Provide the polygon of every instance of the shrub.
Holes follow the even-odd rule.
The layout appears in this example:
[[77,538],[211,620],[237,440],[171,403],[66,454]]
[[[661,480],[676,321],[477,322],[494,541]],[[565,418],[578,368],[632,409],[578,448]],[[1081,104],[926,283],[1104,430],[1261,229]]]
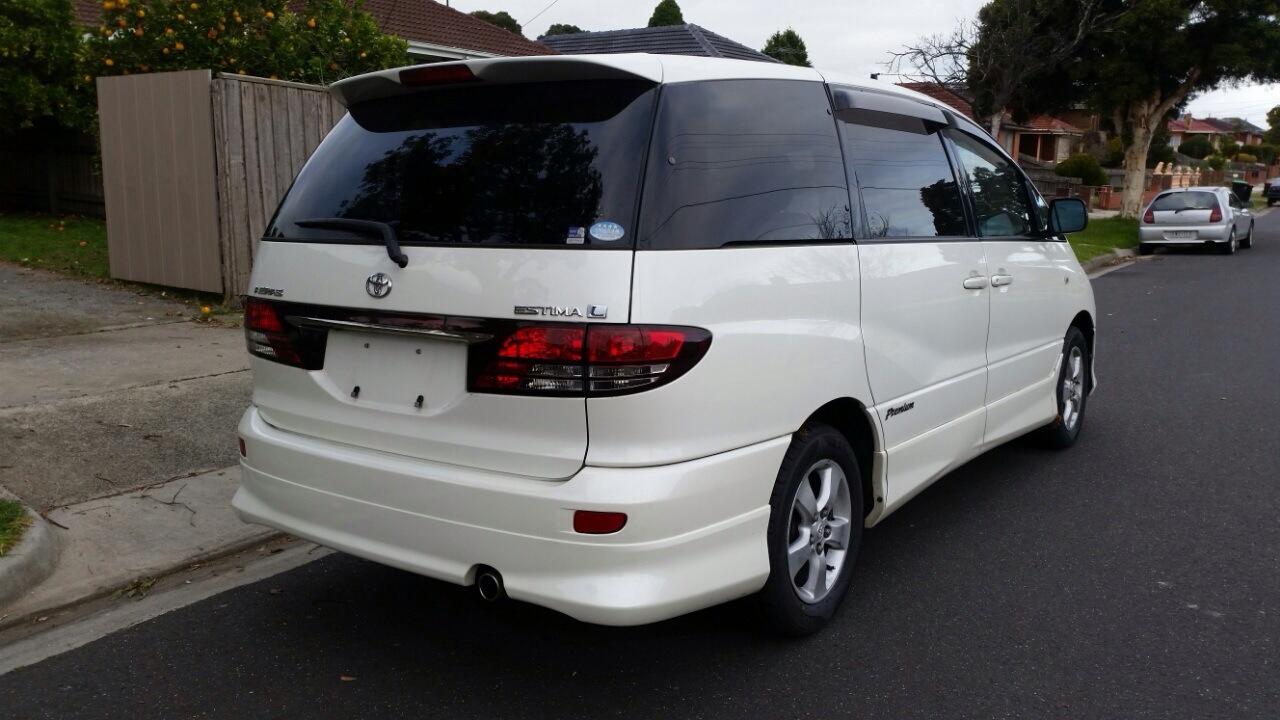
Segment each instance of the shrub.
[[1177,150],[1183,154],[1196,159],[1203,159],[1210,155],[1214,152],[1214,148],[1207,138],[1197,135],[1185,139],[1177,149]]
[[[1118,168],[1123,166],[1125,150],[1123,141],[1118,137],[1112,137],[1106,144],[1105,153],[1100,166],[1107,168]],[[1151,150],[1156,150],[1153,146]]]
[[1227,162],[1225,157],[1215,155],[1207,158],[1207,163],[1211,170],[1222,171],[1225,167]]
[[1250,154],[1241,152],[1236,155],[1234,159],[1235,162],[1248,163],[1256,163],[1258,160],[1257,156]]
[[1275,146],[1268,144],[1263,144],[1251,147],[1251,150],[1258,158],[1260,162],[1271,164],[1275,162],[1279,153]]
[[1085,186],[1100,186],[1109,185],[1109,180],[1096,160],[1090,155],[1086,153],[1077,153],[1057,165],[1055,171],[1059,176],[1079,178]]

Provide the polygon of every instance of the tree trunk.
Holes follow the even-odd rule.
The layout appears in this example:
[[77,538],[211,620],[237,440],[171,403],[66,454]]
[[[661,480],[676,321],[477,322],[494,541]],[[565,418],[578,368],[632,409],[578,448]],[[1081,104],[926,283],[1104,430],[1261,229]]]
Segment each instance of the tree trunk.
[[1121,218],[1137,218],[1142,211],[1143,197],[1146,190],[1146,162],[1153,133],[1149,130],[1150,124],[1149,120],[1142,122],[1133,122],[1134,116],[1130,115],[1129,129],[1132,134],[1132,140],[1125,149],[1123,168],[1124,172]]

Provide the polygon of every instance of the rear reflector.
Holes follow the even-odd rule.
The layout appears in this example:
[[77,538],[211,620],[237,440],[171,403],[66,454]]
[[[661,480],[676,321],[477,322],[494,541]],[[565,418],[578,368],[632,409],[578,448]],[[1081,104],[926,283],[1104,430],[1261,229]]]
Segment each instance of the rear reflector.
[[627,515],[623,513],[578,510],[574,512],[573,526],[575,532],[582,534],[608,534],[618,532],[626,525]]
[[246,446],[245,442],[243,438],[238,438],[239,453],[243,457],[247,457],[247,453]]
[[405,69],[400,72],[399,78],[402,85],[413,87],[436,85],[444,85],[471,82],[475,82],[479,80],[473,73],[469,67],[463,64],[456,65],[424,66]]

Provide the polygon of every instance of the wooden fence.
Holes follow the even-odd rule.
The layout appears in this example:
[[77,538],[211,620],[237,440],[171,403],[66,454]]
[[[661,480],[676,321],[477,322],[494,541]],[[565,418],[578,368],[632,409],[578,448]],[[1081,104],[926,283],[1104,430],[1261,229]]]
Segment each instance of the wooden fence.
[[245,293],[256,246],[273,212],[307,158],[345,111],[323,87],[237,76],[212,76],[207,70],[100,78],[98,86],[110,259],[112,277],[221,293],[230,301]]
[[0,137],[0,158],[3,162],[3,171],[0,175],[0,206],[57,213],[65,213],[101,216],[104,211],[103,186],[95,163],[96,145],[92,136],[75,131],[47,126],[38,126]]

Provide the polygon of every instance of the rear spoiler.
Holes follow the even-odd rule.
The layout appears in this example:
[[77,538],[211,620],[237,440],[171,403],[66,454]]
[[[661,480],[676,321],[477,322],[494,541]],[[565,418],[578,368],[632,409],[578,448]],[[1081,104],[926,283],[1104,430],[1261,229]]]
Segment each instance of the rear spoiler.
[[[578,80],[642,79],[658,84],[662,81],[663,69],[659,59],[647,54],[620,54],[585,56],[551,56],[481,59],[413,66],[376,72],[341,80],[330,86],[330,93],[345,107],[370,100],[428,91],[438,87],[455,86],[463,82],[482,82],[488,84],[502,84]],[[415,75],[421,76],[428,69],[431,74],[443,79],[438,85],[428,83],[406,84],[405,79],[412,81]]]

